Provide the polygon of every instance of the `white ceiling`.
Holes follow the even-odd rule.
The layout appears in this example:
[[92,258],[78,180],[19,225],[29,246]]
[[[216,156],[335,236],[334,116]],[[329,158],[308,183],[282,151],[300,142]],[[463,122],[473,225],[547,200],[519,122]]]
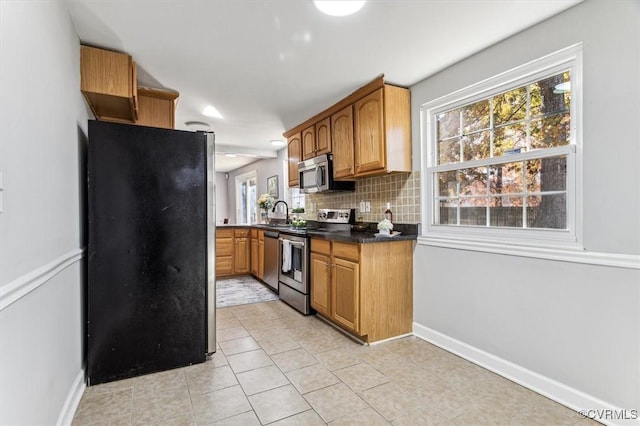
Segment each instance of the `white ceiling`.
[[[267,155],[276,156],[270,140],[283,139],[282,133],[333,104],[380,74],[390,83],[409,86],[478,51],[576,4],[582,0],[370,0],[356,16],[334,17],[321,14],[310,0],[65,0],[82,43],[130,53],[138,65],[139,85],[166,88],[180,92],[176,114],[176,128],[186,129],[185,121],[207,121],[215,133],[217,145],[253,155],[230,158],[219,155],[216,161],[217,171],[229,171]],[[205,117],[201,112],[208,103],[216,106],[224,119]]]

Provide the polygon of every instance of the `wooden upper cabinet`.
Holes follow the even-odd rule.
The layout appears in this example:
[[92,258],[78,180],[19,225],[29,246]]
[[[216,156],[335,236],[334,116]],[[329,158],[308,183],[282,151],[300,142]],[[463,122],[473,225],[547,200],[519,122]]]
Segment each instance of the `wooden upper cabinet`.
[[136,66],[131,56],[126,54],[87,46],[81,46],[80,62],[81,66],[81,90],[91,109],[96,118],[100,120],[127,122],[135,122],[137,118],[137,85]]
[[353,107],[350,105],[331,116],[331,135],[334,161],[333,166],[334,178],[336,179],[354,176],[354,148],[353,125]]
[[330,117],[326,117],[326,118],[302,131],[302,159],[305,160],[324,154],[331,152],[331,133],[330,135],[331,122]]
[[315,156],[326,154],[332,152],[331,127],[331,117],[328,117],[323,120],[315,124],[316,145],[316,149]]
[[411,139],[410,116],[410,93],[408,89],[386,84],[384,86],[354,103],[354,151],[355,173],[356,177],[395,172],[411,172]]
[[315,138],[315,125],[305,129],[302,133],[302,160],[306,160],[315,156],[316,149]]
[[301,161],[301,149],[302,145],[301,138],[301,133],[298,133],[288,138],[288,179],[289,187],[294,187],[299,185],[298,163]]
[[355,172],[356,174],[385,169],[386,165],[386,155],[384,135],[384,104],[383,89],[379,89],[369,95],[358,101],[354,105],[354,150]]
[[165,128],[171,129],[175,128],[175,113],[176,103],[179,93],[174,91],[145,88],[139,88],[138,93],[139,108],[137,124],[147,126]]

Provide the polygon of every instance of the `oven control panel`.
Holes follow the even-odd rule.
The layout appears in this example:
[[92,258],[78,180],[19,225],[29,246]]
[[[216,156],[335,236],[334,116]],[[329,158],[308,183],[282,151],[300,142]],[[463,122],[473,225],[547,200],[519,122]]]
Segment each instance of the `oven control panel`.
[[319,209],[317,215],[317,222],[343,223],[352,223],[355,219],[355,209]]

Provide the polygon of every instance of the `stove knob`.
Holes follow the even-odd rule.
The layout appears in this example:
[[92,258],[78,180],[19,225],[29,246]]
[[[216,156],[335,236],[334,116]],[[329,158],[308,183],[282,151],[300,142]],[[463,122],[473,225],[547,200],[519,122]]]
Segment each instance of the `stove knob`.
[[318,215],[318,220],[326,220],[327,218],[327,213],[325,212],[319,212]]

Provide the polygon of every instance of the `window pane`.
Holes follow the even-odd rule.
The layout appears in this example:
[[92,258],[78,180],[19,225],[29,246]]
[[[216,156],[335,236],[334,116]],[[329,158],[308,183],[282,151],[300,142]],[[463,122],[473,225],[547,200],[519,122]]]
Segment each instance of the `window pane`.
[[532,193],[555,191],[562,191],[566,190],[566,156],[560,156],[534,160],[530,160],[526,162],[527,172],[527,192]]
[[455,163],[459,162],[460,153],[459,144],[459,139],[455,138],[444,141],[438,141],[438,164],[446,164]]
[[566,229],[566,198],[565,194],[552,194],[548,195],[540,195],[527,197],[527,226],[531,228]]
[[460,199],[460,225],[482,226],[486,226],[486,219],[487,211],[486,207],[487,203],[487,197],[477,197],[473,198]]
[[495,126],[525,119],[527,111],[527,107],[526,103],[527,99],[527,94],[526,87],[523,87],[516,89],[494,97],[493,117]]
[[460,195],[469,195],[474,196],[486,194],[486,167],[479,167],[481,168],[465,169],[459,171],[460,191]]
[[462,122],[464,133],[466,134],[489,128],[490,122],[489,100],[485,100],[464,107],[462,111],[463,115],[463,124]]
[[440,114],[437,117],[437,139],[440,140],[459,135],[460,133],[460,108],[455,110]]
[[493,197],[490,201],[491,203],[489,211],[490,219],[490,226],[505,227],[522,227],[523,221],[523,208],[522,210],[523,201],[523,197],[504,197]]
[[464,161],[474,160],[488,158],[490,157],[490,131],[483,131],[483,132],[467,135],[462,138]]
[[450,171],[438,173],[438,190],[439,196],[456,196],[457,194],[456,171]]
[[516,153],[526,147],[526,123],[520,123],[518,124],[502,127],[495,130],[494,145],[494,149],[493,156],[496,157],[506,155],[510,153]]
[[532,148],[545,148],[566,145],[570,143],[570,113],[562,114],[549,116],[531,121],[530,131]]
[[440,203],[438,224],[457,225],[457,199],[447,199],[445,200],[439,200],[439,205]]
[[496,165],[489,168],[490,192],[496,194],[520,193],[523,192],[522,173],[522,162],[520,162]]
[[534,83],[530,86],[531,110],[530,115],[533,117],[540,115],[546,115],[560,113],[569,111],[570,107],[570,76],[569,72],[565,72]]

